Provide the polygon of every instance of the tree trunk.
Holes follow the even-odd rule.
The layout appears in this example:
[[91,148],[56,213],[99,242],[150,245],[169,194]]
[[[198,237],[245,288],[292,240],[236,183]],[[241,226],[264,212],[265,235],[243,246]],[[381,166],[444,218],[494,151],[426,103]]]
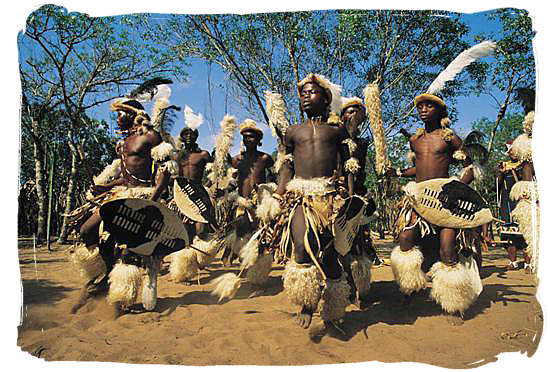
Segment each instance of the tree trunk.
[[[45,237],[46,225],[46,198],[44,190],[43,156],[43,152],[39,144],[35,141],[33,141],[33,153],[35,169],[35,181],[38,207],[37,226],[36,236],[39,242]],[[37,123],[33,120],[33,129],[37,128]]]
[[493,149],[494,145],[494,140],[499,125],[507,110],[508,105],[514,89],[514,86],[511,80],[510,80],[508,85],[507,94],[504,102],[499,109],[494,127],[493,126],[488,144],[487,149],[488,154],[490,155]]
[[[77,159],[76,148],[70,143],[69,147],[71,151],[71,170],[69,178],[69,182],[67,188],[64,214],[66,215],[70,213],[73,208],[74,196],[75,182],[77,174]],[[63,217],[63,221],[58,239],[58,243],[66,243],[68,234],[67,225],[67,216]]]

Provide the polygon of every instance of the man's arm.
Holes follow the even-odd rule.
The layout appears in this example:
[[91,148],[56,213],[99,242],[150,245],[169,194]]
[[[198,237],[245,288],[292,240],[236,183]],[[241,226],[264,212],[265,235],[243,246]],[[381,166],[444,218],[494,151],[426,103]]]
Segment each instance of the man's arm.
[[151,200],[156,201],[157,201],[160,196],[164,190],[165,190],[169,183],[170,178],[170,174],[168,170],[167,171],[166,169],[159,172],[156,178],[155,186],[151,195]]
[[470,184],[474,179],[474,172],[472,168],[471,167],[469,168],[465,168],[465,169],[460,179],[460,181],[466,184]]
[[533,164],[530,162],[524,162],[522,169],[522,180],[525,181],[533,181],[534,175],[534,171]]

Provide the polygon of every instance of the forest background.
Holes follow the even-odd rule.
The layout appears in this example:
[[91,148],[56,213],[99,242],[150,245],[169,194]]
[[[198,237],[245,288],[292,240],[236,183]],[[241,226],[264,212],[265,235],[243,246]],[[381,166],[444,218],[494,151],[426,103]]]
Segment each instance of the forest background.
[[[218,123],[225,114],[237,115],[239,122],[250,116],[264,129],[263,150],[276,155],[276,136],[270,133],[264,91],[280,92],[285,102],[287,120],[292,124],[305,120],[299,104],[297,84],[306,74],[313,71],[324,75],[342,87],[343,96],[360,96],[366,84],[377,82],[380,89],[381,108],[390,159],[395,167],[407,167],[408,140],[402,131],[413,133],[420,125],[412,103],[415,96],[425,91],[438,74],[463,51],[483,40],[497,41],[497,47],[492,57],[479,59],[446,84],[440,94],[448,105],[454,129],[463,139],[472,129],[477,131],[474,142],[482,144],[490,155],[485,167],[485,182],[478,189],[497,215],[495,178],[498,161],[508,160],[505,143],[520,134],[523,109],[516,93],[519,88],[535,88],[535,63],[532,47],[534,33],[528,12],[522,9],[502,8],[472,15],[437,10],[419,11],[395,10],[337,10],[272,13],[208,15],[135,14],[95,18],[54,5],[45,5],[32,13],[18,39],[22,93],[19,212],[19,235],[35,236],[40,242],[52,235],[62,244],[68,239],[65,215],[84,202],[91,174],[97,174],[115,158],[116,126],[108,104],[145,80],[160,76],[173,79],[171,103],[183,107],[188,105],[205,115],[205,124],[200,128],[199,144],[211,152],[220,128]],[[366,185],[377,202],[380,216],[373,225],[383,239],[395,222],[402,180],[388,180],[375,173],[375,154],[370,126],[365,124],[360,135],[369,141]],[[176,138],[183,125],[182,115],[178,115],[164,127]],[[240,151],[237,134],[231,155]],[[451,171],[456,174],[460,164]]]
[[[388,128],[387,134],[393,143],[389,148],[397,150],[391,152],[392,159],[395,165],[405,164],[406,148],[400,143],[402,139],[398,133],[399,129],[403,127],[411,131],[418,127],[418,122],[414,115],[405,116],[409,112],[407,104],[414,96],[427,86],[439,71],[463,49],[474,44],[476,40],[485,39],[480,33],[475,35],[464,30],[457,21],[454,34],[461,37],[453,37],[453,31],[444,35],[449,39],[443,44],[438,44],[442,51],[434,50],[432,54],[427,53],[425,59],[417,66],[410,71],[401,71],[403,80],[395,85],[400,87],[394,91],[388,89],[384,94],[384,84],[380,84],[383,90],[382,102],[384,106],[383,118]],[[47,110],[47,116],[53,114],[61,116],[48,118],[50,127],[44,139],[46,143],[56,143],[55,149],[58,153],[55,160],[60,169],[56,172],[53,195],[56,202],[56,215],[68,202],[62,197],[67,194],[64,189],[70,186],[71,163],[74,163],[75,152],[71,150],[70,145],[76,143],[78,139],[87,138],[86,132],[91,129],[99,140],[95,142],[98,146],[92,150],[94,144],[90,143],[88,148],[97,154],[109,154],[110,143],[112,132],[112,118],[107,114],[108,110],[106,105],[85,111],[85,115],[76,115],[72,119],[63,104],[59,104],[60,110]],[[391,76],[377,75],[380,71],[381,64],[367,62],[372,60],[380,62],[380,59],[376,60],[376,52],[381,50],[374,48],[370,45],[364,45],[362,50],[357,51],[353,61],[347,60],[345,54],[340,54],[339,66],[323,67],[323,60],[315,65],[312,59],[304,58],[298,68],[298,74],[291,75],[291,65],[284,67],[289,71],[285,71],[279,75],[275,74],[278,80],[272,83],[271,89],[278,90],[288,97],[287,105],[291,120],[298,118],[300,114],[297,106],[296,93],[293,86],[296,76],[303,77],[308,71],[317,71],[325,74],[335,82],[343,85],[345,95],[360,95],[360,89],[376,77],[391,81]],[[470,130],[476,127],[493,128],[498,114],[499,110],[508,92],[506,84],[499,87],[495,84],[496,80],[502,83],[506,79],[497,78],[499,72],[491,68],[497,65],[493,59],[486,59],[475,65],[466,72],[460,75],[456,84],[451,84],[443,94],[451,107],[454,107],[454,118],[460,117],[463,111],[478,105],[474,103],[465,106],[461,98],[468,96],[474,96],[473,101],[483,99],[485,103],[493,99],[487,100],[488,91],[497,98],[492,104],[483,105],[489,108],[489,112],[474,118],[462,119],[457,121],[454,127],[463,137]],[[207,119],[201,130],[201,137],[206,138],[215,133],[220,119],[226,111],[236,115],[240,121],[247,117],[252,117],[261,123],[266,121],[262,118],[261,105],[253,100],[241,100],[249,94],[243,94],[243,86],[222,84],[218,83],[225,90],[221,96],[223,105],[218,104],[220,96],[212,96],[217,112],[213,114],[199,105],[189,103],[184,100],[176,103],[173,98],[175,104],[183,105],[188,104],[205,115]],[[518,133],[522,116],[521,107],[513,99],[512,94],[496,133],[492,153],[494,157],[492,161],[497,161],[504,140],[514,138]],[[27,157],[32,140],[32,130],[26,134],[24,121],[30,118],[25,118],[25,112],[21,112],[21,174],[17,165],[17,172],[7,173],[9,175],[19,174],[17,185],[17,189],[26,181],[30,179],[35,175],[34,156]],[[526,58],[525,63],[529,77],[516,87],[523,86],[529,86],[534,87],[534,60],[530,55],[530,36],[526,37],[529,42],[525,43],[525,39],[518,39],[518,35],[513,36],[510,30],[510,42],[517,42],[527,48],[527,53],[521,53]],[[193,58],[209,58],[211,62],[211,69],[216,70],[216,51],[204,47],[204,39],[197,38],[197,44],[191,53]],[[77,195],[87,187],[87,181],[86,176],[78,164],[78,170],[73,178],[75,192],[70,194]],[[123,2],[126,6],[116,9],[110,9],[103,14],[126,14],[132,11],[140,11],[139,2],[133,3]],[[506,2],[499,2],[491,7],[491,2],[483,4],[483,8],[472,7],[465,9],[454,8],[443,6],[447,10],[472,12],[498,8],[506,6]],[[109,98],[125,93],[139,82],[145,75],[138,72],[134,74],[134,78],[126,80],[127,85],[121,85],[121,89]],[[14,154],[18,153],[17,142],[18,134],[14,134],[8,137],[8,144],[5,148],[9,151],[9,155],[5,155],[4,159],[14,159]],[[183,81],[186,75],[193,78],[184,65],[166,68],[175,74],[167,76],[181,78],[175,85]],[[77,5],[73,2],[56,2],[61,5],[67,4],[69,9],[81,12],[89,12],[93,15],[103,15],[94,13],[93,9]],[[543,110],[540,106],[541,98],[540,92],[544,89],[539,84],[538,91],[537,123],[542,122]],[[11,111],[22,107],[18,94],[13,94],[9,107]],[[37,7],[31,7],[20,17],[17,29],[10,30],[12,36],[22,28],[22,22],[31,11]],[[364,62],[358,66],[354,66],[354,74],[349,80],[341,76],[349,77],[351,75],[344,72],[345,66],[349,67],[358,60]],[[347,33],[343,31],[340,40],[344,46],[346,41],[353,40],[356,32]],[[98,162],[94,162],[95,171],[99,171],[109,161],[109,157],[104,157]],[[155,13],[173,13],[178,10],[172,8],[154,8]],[[538,151],[534,161],[536,167],[544,167],[544,155],[538,157]],[[261,98],[267,85],[264,81],[255,88]],[[331,54],[321,48],[321,50],[313,51],[324,57],[326,61],[330,60]],[[74,137],[66,136],[67,128],[72,126],[83,132],[73,133]],[[422,2],[422,8],[440,8],[433,2]],[[18,88],[17,72],[12,68],[9,74],[16,78],[12,86]],[[326,43],[334,36],[329,33],[320,38],[319,42]],[[520,4],[511,2],[510,6],[521,8],[529,8],[527,2]],[[172,55],[171,58],[190,57],[180,50],[176,56]],[[437,22],[426,22],[424,28],[437,27]],[[270,152],[269,141],[264,142],[264,151]],[[174,126],[172,135],[177,135],[181,126]],[[544,175],[539,171],[537,175],[544,186]],[[62,221],[56,221],[57,233],[61,230]],[[11,183],[9,195],[13,195],[13,182],[7,181],[8,187]],[[500,41],[505,34],[496,35],[493,40]],[[539,80],[544,71],[537,65]],[[44,171],[49,163],[45,152],[46,160],[42,166]],[[544,132],[535,124],[535,134]],[[331,9],[330,5],[324,5],[310,9],[324,8]],[[242,48],[249,40],[240,40]],[[201,142],[203,146],[210,150],[207,142]],[[542,23],[535,23],[538,32]],[[289,6],[283,10],[298,10]],[[241,36],[246,37],[252,34],[244,32]],[[213,131],[203,135],[204,129]],[[71,202],[73,206],[78,202],[77,198]],[[384,102],[391,102],[390,107],[386,107]],[[484,141],[486,145],[491,137],[487,137]],[[438,20],[443,24],[448,20],[442,19]],[[6,41],[13,46],[13,39]],[[520,58],[513,58],[509,60],[515,62]],[[19,121],[16,115],[12,123]],[[535,150],[537,150],[537,138],[535,138]],[[540,196],[543,205],[545,196]],[[536,38],[540,40],[543,36],[539,34]],[[46,131],[41,130],[39,134],[44,135]],[[209,76],[216,77],[216,71]],[[204,10],[206,14],[214,10]],[[544,148],[540,147],[540,151],[544,154]],[[405,8],[397,5],[393,8]],[[224,11],[220,7],[215,11]],[[537,165],[537,159],[540,159],[540,165]],[[351,23],[351,30],[356,31]],[[445,26],[439,30],[449,29]],[[390,2],[386,6],[391,9]],[[172,41],[169,37],[164,41]],[[292,40],[288,41],[291,48]],[[179,121],[181,125],[182,120],[180,115]],[[38,101],[40,105],[40,95],[36,95],[39,97]],[[8,176],[8,181],[14,178]],[[376,179],[368,181],[375,183]],[[216,88],[215,82],[211,87]],[[156,37],[153,33],[149,37]],[[112,91],[111,87],[105,91]],[[41,98],[48,98],[47,94]],[[388,99],[383,98],[386,93]],[[286,80],[281,77],[285,74]],[[256,11],[256,9],[246,8],[251,10]],[[533,16],[537,19],[536,12]],[[539,56],[538,62],[543,57]],[[237,102],[239,97],[242,102]],[[410,40],[412,46],[414,40]],[[538,46],[541,40],[535,44]],[[373,65],[379,67],[373,69]],[[13,89],[7,89],[12,93]],[[504,92],[504,96],[498,93]],[[541,255],[542,261],[545,255]],[[148,9],[145,5],[143,10]],[[379,34],[374,36],[380,38]],[[378,49],[382,47],[377,44]],[[401,54],[404,58],[408,56]],[[156,75],[152,72],[150,76]],[[230,7],[227,11],[233,10]],[[378,19],[379,22],[385,19]],[[176,62],[177,58],[171,61]],[[397,35],[392,35],[398,39]],[[401,40],[396,40],[401,44]],[[499,59],[498,54],[495,59]],[[397,72],[395,76],[400,76]],[[410,79],[413,75],[415,79]],[[526,29],[530,28],[529,24]],[[481,96],[477,96],[479,92]]]

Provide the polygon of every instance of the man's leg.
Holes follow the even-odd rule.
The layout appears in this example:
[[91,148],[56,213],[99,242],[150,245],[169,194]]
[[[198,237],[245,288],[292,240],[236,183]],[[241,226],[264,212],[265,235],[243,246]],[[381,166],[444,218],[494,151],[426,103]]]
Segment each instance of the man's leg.
[[508,270],[516,270],[518,269],[517,258],[517,250],[516,246],[513,241],[511,243],[506,246],[507,253],[509,261],[509,263],[507,267]]
[[420,230],[418,225],[400,232],[399,237],[399,246],[395,247],[392,252],[390,257],[392,270],[395,279],[399,286],[400,291],[405,295],[404,304],[406,304],[411,300],[410,296],[414,293],[419,291],[425,288],[427,284],[427,280],[422,268],[422,263],[424,259],[422,252],[415,246],[420,240]]
[[306,227],[304,215],[302,207],[298,206],[295,211],[291,223],[291,235],[293,247],[294,262],[288,265],[285,270],[284,282],[283,283],[290,301],[302,307],[297,317],[297,321],[300,326],[304,328],[308,328],[311,322],[313,313],[316,309],[321,296],[321,277],[317,268],[313,265],[311,260],[305,249],[304,238]]
[[456,245],[456,238],[457,230],[449,228],[442,228],[439,234],[440,242],[440,253],[441,261],[433,265],[431,270],[432,274],[432,284],[431,297],[439,304],[448,316],[447,318],[450,323],[454,325],[459,325],[463,324],[462,315],[477,298],[479,293],[476,286],[481,285],[478,274],[474,275],[467,267],[464,263],[459,262]]
[[72,307],[70,312],[74,314],[83,306],[85,305],[88,299],[106,291],[108,286],[107,280],[108,268],[104,259],[103,259],[98,246],[99,240],[99,227],[102,220],[99,214],[93,214],[81,227],[80,232],[80,236],[84,243],[78,246],[73,255],[73,261],[86,281],[85,285],[82,289],[76,304]]

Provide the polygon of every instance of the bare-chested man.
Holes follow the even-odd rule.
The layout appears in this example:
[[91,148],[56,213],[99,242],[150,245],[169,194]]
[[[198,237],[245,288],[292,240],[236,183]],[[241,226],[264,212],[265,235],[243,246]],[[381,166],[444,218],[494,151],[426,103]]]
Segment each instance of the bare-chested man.
[[[299,83],[300,103],[308,118],[303,124],[289,127],[285,136],[286,158],[281,171],[276,194],[281,198],[294,195],[298,197],[297,203],[290,213],[290,234],[292,249],[291,259],[285,268],[284,279],[284,288],[291,301],[302,308],[297,317],[298,324],[304,328],[310,327],[313,313],[319,308],[322,320],[328,322],[341,320],[345,313],[345,308],[349,303],[350,288],[342,272],[338,254],[332,244],[331,228],[334,199],[337,193],[335,174],[338,167],[339,153],[344,158],[342,141],[350,137],[344,127],[327,125],[330,104],[333,97],[330,83],[322,75],[310,74]],[[349,183],[347,188],[351,190],[353,185]]]
[[261,141],[263,137],[263,132],[252,119],[246,119],[240,126],[240,130],[245,150],[231,160],[232,167],[237,170],[237,177],[238,193],[236,217],[235,223],[236,231],[236,235],[232,246],[226,249],[222,258],[224,265],[228,266],[234,258],[236,258],[241,247],[245,244],[247,239],[258,226],[258,222],[254,212],[255,206],[254,198],[258,185],[268,182],[269,170],[274,164],[272,157],[268,154],[258,150],[258,146],[261,146]]
[[[162,145],[172,146],[163,142],[160,133],[150,125],[150,119],[139,102],[134,100],[127,101],[114,103],[112,107],[118,113],[117,120],[120,131],[125,137],[117,146],[117,152],[121,159],[121,176],[115,180],[104,185],[93,186],[93,193],[97,195],[103,194],[103,198],[98,201],[102,203],[117,198],[149,198],[156,201],[168,184],[170,173],[177,171],[172,163],[170,168],[167,163],[156,169],[153,168],[153,160],[160,164],[170,159],[169,150]],[[126,277],[120,275],[115,278],[108,279],[111,272],[115,271],[113,266],[116,259],[112,247],[103,248],[100,243],[99,227],[102,221],[98,207],[92,214],[80,227],[80,236],[84,244],[77,248],[74,255],[74,261],[87,281],[78,302],[70,311],[74,313],[85,304],[89,298],[107,290],[109,281],[111,287],[116,286],[124,287],[125,283],[115,283],[118,279],[131,280],[130,274],[141,275],[138,271],[128,271]],[[111,303],[128,302],[127,298],[109,297]],[[124,269],[124,264],[117,264],[120,269]],[[129,294],[116,291],[124,297]]]
[[[209,152],[200,148],[196,142],[199,134],[197,129],[186,127],[180,132],[180,138],[183,144],[180,160],[180,170],[179,175],[194,183],[202,185],[205,168],[207,164],[213,162],[213,159]],[[204,224],[197,222],[195,225],[197,235],[201,235],[206,232]]]
[[[392,251],[391,263],[394,276],[406,298],[406,302],[410,301],[410,295],[425,288],[427,280],[421,268],[424,257],[421,250],[430,255],[439,256],[439,261],[431,267],[432,281],[431,297],[435,299],[449,316],[447,317],[450,322],[457,325],[463,323],[461,315],[477,298],[481,285],[466,267],[459,259],[457,244],[458,229],[441,227],[433,225],[418,215],[410,205],[401,212],[399,220],[399,246]],[[462,140],[447,127],[449,121],[446,106],[443,100],[436,96],[428,94],[423,94],[415,98],[415,104],[424,127],[410,138],[410,146],[416,157],[415,167],[404,170],[391,169],[387,174],[416,178],[416,182],[449,177],[449,166],[454,154],[462,145]],[[416,187],[415,183],[410,183],[405,190]]]
[[[359,307],[363,307],[366,303],[368,294],[370,287],[370,269],[372,265],[382,265],[383,262],[377,255],[372,242],[368,225],[361,225],[350,252],[346,257],[344,261],[347,278],[352,290],[351,291],[350,300],[356,303]],[[351,157],[356,158],[359,165],[356,172],[353,175],[353,192],[357,195],[363,197],[367,196],[368,191],[365,185],[366,173],[366,162],[368,143],[367,139],[359,137],[360,125],[365,121],[366,117],[365,108],[360,98],[354,97],[345,101],[342,107],[341,116],[342,123],[348,132],[351,138],[344,141],[348,148]],[[372,214],[376,208],[373,200],[369,197],[368,204],[369,210],[368,215]]]

